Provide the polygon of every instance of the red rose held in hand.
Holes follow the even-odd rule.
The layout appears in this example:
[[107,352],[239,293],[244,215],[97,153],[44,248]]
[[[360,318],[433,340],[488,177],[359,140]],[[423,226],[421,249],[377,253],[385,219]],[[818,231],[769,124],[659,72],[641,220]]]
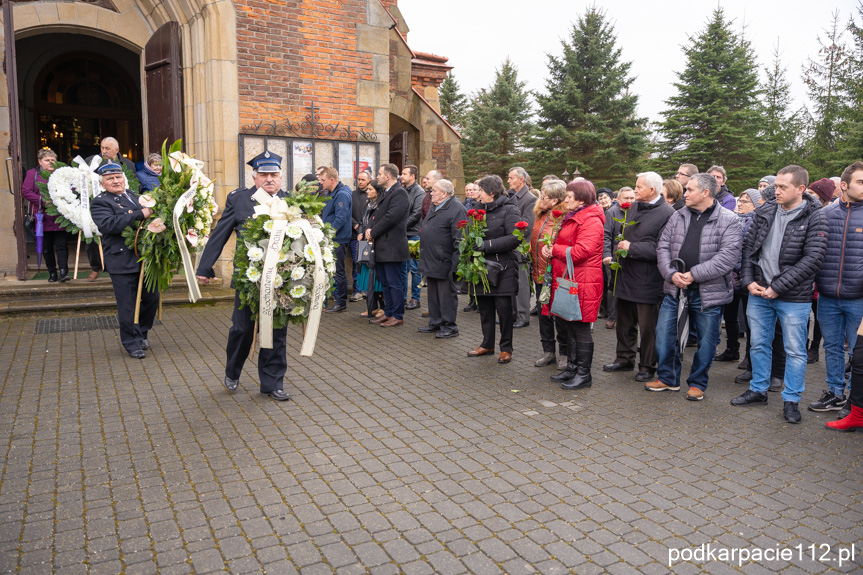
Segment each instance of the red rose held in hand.
[[631,206],[632,204],[628,202],[626,202],[620,205],[621,209],[626,210],[628,210]]
[[553,209],[552,214],[555,219],[560,218],[563,214],[563,212],[559,210],[554,210]]
[[459,229],[463,229],[467,224],[468,223],[467,220],[462,220],[458,222],[456,226]]
[[477,215],[484,216],[486,215],[486,211],[482,209],[478,209],[480,210],[477,210]]
[[470,209],[472,210],[468,210],[467,213],[468,216],[472,217],[476,214],[476,210],[474,209]]
[[527,222],[521,221],[522,222],[517,222],[515,225],[516,228],[520,230],[526,230],[528,226]]

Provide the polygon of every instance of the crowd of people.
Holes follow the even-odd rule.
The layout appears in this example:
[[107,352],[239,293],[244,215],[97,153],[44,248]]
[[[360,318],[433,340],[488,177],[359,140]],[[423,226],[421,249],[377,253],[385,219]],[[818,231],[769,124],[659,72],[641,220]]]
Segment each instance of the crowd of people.
[[[769,392],[781,392],[784,420],[798,424],[807,365],[818,360],[822,340],[827,370],[827,390],[807,407],[816,412],[838,411],[838,418],[827,426],[845,430],[863,427],[863,321],[863,162],[854,162],[837,177],[810,182],[806,169],[791,164],[735,196],[727,187],[724,167],[716,165],[703,172],[686,163],[669,180],[652,171],[639,174],[633,187],[598,189],[584,177],[566,182],[553,175],[544,176],[538,190],[523,167],[511,168],[506,182],[492,174],[465,185],[465,200],[457,199],[453,183],[434,169],[420,179],[417,166],[381,165],[375,178],[369,170],[357,174],[354,190],[341,181],[337,169],[325,165],[303,178],[328,198],[321,218],[335,229],[334,302],[325,312],[345,313],[349,302],[366,302],[361,316],[384,329],[403,326],[405,312],[420,309],[421,287],[426,288],[428,322],[417,330],[440,339],[458,337],[458,294],[470,294],[463,313],[478,312],[483,340],[466,354],[470,357],[495,356],[501,365],[512,361],[514,329],[526,327],[537,316],[541,353],[533,365],[558,367],[550,379],[568,390],[589,388],[595,351],[592,330],[598,318],[616,332],[616,349],[602,369],[608,372],[636,372],[634,378],[650,392],[680,391],[685,347],[695,348],[687,379],[687,401],[705,399],[712,363],[741,360],[739,339],[746,338],[737,382],[749,387],[730,402],[736,406],[767,405]],[[124,222],[148,217],[134,194],[122,187],[122,167],[115,141],[104,140],[101,173],[106,192],[92,202],[92,213],[107,245],[116,240],[107,262],[117,296],[123,344],[132,357],[145,357],[154,300],[145,302],[140,325],[130,325],[128,300],[137,288],[138,263],[122,252],[120,234]],[[204,284],[215,276],[213,265],[232,234],[241,235],[243,222],[254,213],[254,191],[283,196],[280,157],[267,151],[251,160],[254,187],[232,191],[198,265],[197,278]],[[240,308],[238,295],[228,338],[225,388],[235,390],[252,341],[251,310]],[[457,277],[464,223],[478,212],[484,222],[483,235],[470,250],[483,256],[488,279],[470,286]],[[274,349],[262,351],[259,363],[261,392],[281,401],[290,397],[282,388],[286,365],[285,334],[274,334]],[[51,281],[68,281],[67,235],[46,220],[47,243],[56,253],[47,258]],[[161,157],[152,154],[139,174],[142,186],[158,185]],[[41,169],[28,172],[23,192],[35,209],[43,209],[36,185]],[[50,170],[57,155],[47,149],[39,152],[40,168]],[[529,240],[529,254],[522,249],[517,229]],[[352,259],[351,295],[346,270],[348,256]],[[718,353],[723,321],[725,325],[725,350]],[[419,252],[411,255],[411,243],[419,241]]]

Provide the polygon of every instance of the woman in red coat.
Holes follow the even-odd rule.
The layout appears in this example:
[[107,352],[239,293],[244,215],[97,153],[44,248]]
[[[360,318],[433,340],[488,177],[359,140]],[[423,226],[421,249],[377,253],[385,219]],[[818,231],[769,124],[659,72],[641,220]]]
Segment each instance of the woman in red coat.
[[[561,388],[571,390],[585,388],[592,386],[591,369],[594,347],[590,324],[596,321],[603,290],[602,255],[605,216],[602,207],[597,204],[595,186],[588,180],[578,180],[568,184],[564,202],[567,212],[552,249],[544,245],[543,250],[546,257],[552,257],[552,305],[558,279],[567,275],[566,251],[569,247],[575,275],[570,279],[578,284],[578,295],[582,318],[580,321],[560,321],[561,325],[566,327],[568,344],[567,367],[561,374],[551,376],[551,380],[561,382]],[[544,314],[550,313],[550,307],[542,309]]]

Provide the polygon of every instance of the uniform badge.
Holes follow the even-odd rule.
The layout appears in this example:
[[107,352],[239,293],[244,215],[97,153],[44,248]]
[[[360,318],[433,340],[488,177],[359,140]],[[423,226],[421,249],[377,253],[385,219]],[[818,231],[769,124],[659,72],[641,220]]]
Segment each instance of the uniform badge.
[[128,213],[130,214],[134,212],[130,209],[129,211],[128,209]]

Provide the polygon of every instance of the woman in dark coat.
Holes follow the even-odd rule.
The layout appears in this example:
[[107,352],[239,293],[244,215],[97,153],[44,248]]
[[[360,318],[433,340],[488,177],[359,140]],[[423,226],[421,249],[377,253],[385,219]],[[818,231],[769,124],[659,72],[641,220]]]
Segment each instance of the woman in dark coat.
[[54,172],[54,164],[57,160],[56,153],[47,148],[38,150],[37,158],[38,166],[27,171],[22,186],[22,196],[29,201],[33,215],[43,213],[43,243],[42,250],[49,273],[49,282],[66,282],[71,279],[68,275],[68,243],[72,241],[73,236],[67,232],[56,221],[56,216],[45,215],[45,205],[38,187],[38,182],[47,183],[41,176],[42,171]]
[[[367,318],[373,312],[376,317],[381,317],[384,313],[383,289],[379,280],[376,276],[368,263],[358,263],[357,283],[361,290],[367,294],[368,302],[368,309],[359,315]],[[357,241],[362,240],[366,230],[371,227],[371,221],[377,207],[380,198],[377,186],[369,185],[367,189],[367,203],[363,217],[358,228]]]
[[495,310],[499,319],[501,333],[499,363],[509,363],[512,355],[513,314],[512,299],[518,292],[518,262],[514,251],[521,242],[513,233],[516,223],[520,221],[519,211],[513,199],[507,198],[501,177],[491,174],[481,179],[478,183],[480,189],[478,197],[485,212],[486,229],[482,246],[477,250],[483,252],[490,269],[489,276],[493,276],[500,269],[499,280],[493,286],[490,280],[488,293],[481,283],[475,285],[483,335],[483,341],[479,347],[467,353],[469,357],[475,357],[494,354],[495,324]]
[[567,367],[561,374],[551,376],[551,380],[560,382],[563,389],[573,390],[590,387],[592,383],[591,370],[594,347],[591,328],[597,318],[604,285],[602,270],[602,256],[605,216],[602,207],[597,203],[594,185],[589,180],[578,180],[568,184],[565,201],[568,212],[552,247],[543,246],[544,255],[552,258],[553,283],[551,305],[543,309],[543,313],[550,313],[556,294],[558,279],[567,275],[567,249],[573,265],[573,274],[570,279],[577,283],[578,301],[581,313],[581,320],[560,322],[566,331],[568,344]]

